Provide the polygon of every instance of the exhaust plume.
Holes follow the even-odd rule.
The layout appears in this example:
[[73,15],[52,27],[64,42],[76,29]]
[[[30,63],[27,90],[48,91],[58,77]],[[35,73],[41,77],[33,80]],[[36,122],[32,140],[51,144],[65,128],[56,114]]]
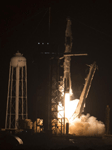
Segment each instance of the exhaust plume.
[[80,118],[76,118],[73,122],[70,123],[70,129],[69,127],[70,134],[74,134],[78,136],[100,136],[104,134],[105,132],[105,124],[104,126],[103,122],[97,120],[94,116],[90,116],[90,114],[86,114],[88,115],[81,115],[81,116]]

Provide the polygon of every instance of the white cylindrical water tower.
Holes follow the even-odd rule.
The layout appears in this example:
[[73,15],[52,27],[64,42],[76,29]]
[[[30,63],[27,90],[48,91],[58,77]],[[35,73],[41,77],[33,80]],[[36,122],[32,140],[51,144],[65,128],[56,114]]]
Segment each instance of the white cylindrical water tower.
[[14,57],[11,58],[10,64],[9,77],[8,90],[7,99],[6,114],[5,129],[17,129],[18,127],[18,123],[19,119],[26,119],[28,118],[27,103],[27,70],[26,59],[21,53],[17,52]]

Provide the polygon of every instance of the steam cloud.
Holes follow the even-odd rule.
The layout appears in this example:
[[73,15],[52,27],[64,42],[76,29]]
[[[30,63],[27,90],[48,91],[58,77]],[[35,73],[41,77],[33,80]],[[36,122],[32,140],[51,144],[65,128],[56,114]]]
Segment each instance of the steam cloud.
[[76,118],[71,124],[70,122],[70,126],[69,128],[70,134],[74,134],[80,136],[100,136],[104,134],[105,132],[105,124],[104,126],[103,122],[97,120],[94,116],[90,116],[90,114],[86,114],[88,115],[83,115],[79,118]]

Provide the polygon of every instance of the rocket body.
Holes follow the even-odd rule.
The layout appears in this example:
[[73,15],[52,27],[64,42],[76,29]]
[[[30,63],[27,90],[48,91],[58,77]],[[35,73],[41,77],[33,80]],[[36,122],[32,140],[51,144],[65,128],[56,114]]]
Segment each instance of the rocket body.
[[[64,89],[65,93],[69,93],[71,89],[71,81],[70,66],[71,58],[72,57],[68,56],[65,55],[64,60],[64,85],[65,91]],[[72,45],[72,38],[71,25],[71,21],[68,17],[67,20],[67,25],[65,33],[65,52],[63,53],[67,54],[65,53],[71,53]]]
[[65,93],[69,93],[71,88],[71,83],[70,70],[70,56],[66,56],[64,60],[64,81],[65,89]]

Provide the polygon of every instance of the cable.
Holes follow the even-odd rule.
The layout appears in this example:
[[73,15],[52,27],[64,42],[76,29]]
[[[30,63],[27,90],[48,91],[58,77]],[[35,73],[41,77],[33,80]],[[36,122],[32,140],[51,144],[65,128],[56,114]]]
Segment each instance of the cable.
[[[42,18],[38,24],[36,28],[32,33],[29,39],[31,39],[32,36],[35,31],[36,31],[40,24],[43,20],[45,16],[48,11],[48,9],[47,9]],[[25,45],[28,43],[29,40],[28,40]],[[26,46],[23,47],[25,48]]]
[[85,23],[78,21],[75,19],[75,21],[79,22],[81,24],[85,25],[85,26],[90,28],[96,31],[105,35],[107,35],[107,36],[112,38],[112,36],[109,35],[103,32],[101,32],[101,31],[94,28],[85,24]]
[[37,29],[37,28],[40,24],[44,18],[47,12],[48,12],[48,8],[47,10],[38,24],[35,30],[33,31],[31,37],[33,34]]
[[4,35],[6,33],[10,32],[10,31],[15,29],[16,28],[17,28],[22,24],[35,17],[43,12],[45,10],[41,10],[41,11],[27,19],[23,21],[17,25],[13,27],[7,31],[0,35]]

